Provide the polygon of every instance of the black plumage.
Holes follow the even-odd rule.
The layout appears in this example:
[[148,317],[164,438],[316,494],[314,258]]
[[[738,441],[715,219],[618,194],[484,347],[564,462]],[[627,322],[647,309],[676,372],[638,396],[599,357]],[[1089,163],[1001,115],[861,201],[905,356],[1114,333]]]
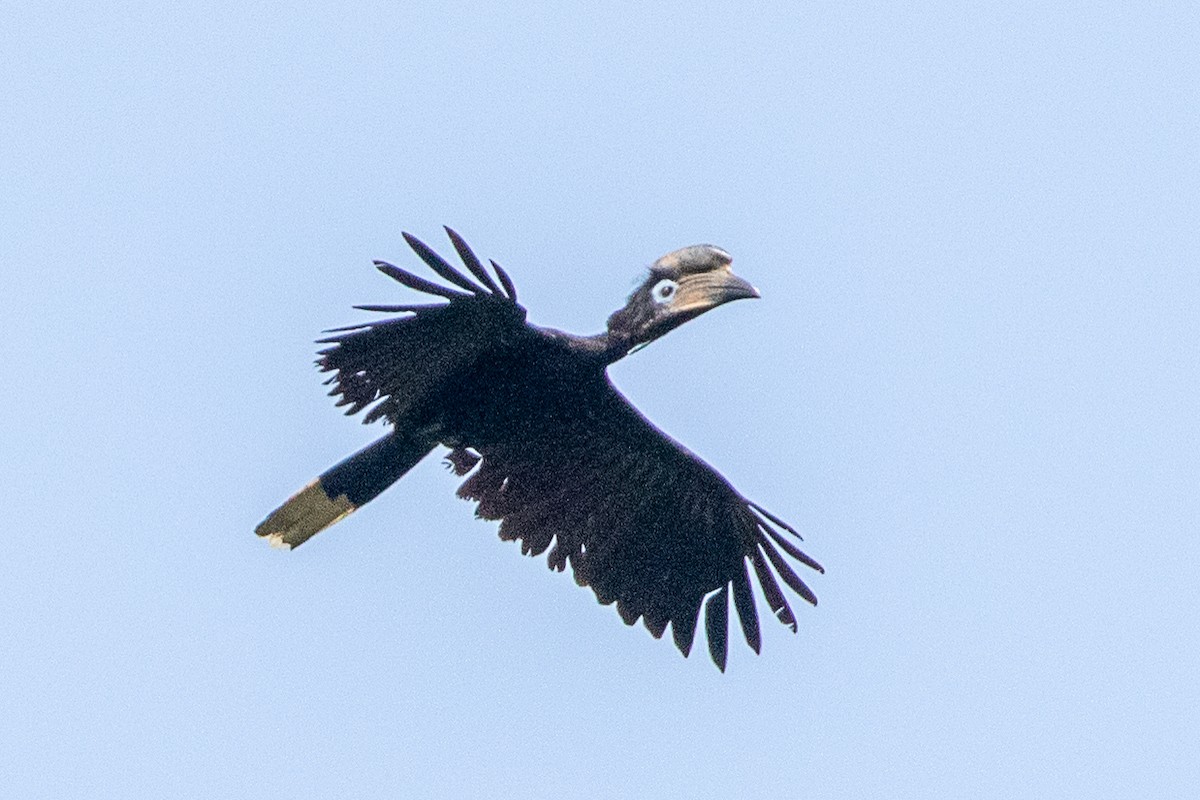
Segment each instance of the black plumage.
[[295,547],[379,494],[440,444],[449,447],[448,462],[465,479],[458,496],[477,502],[477,516],[498,521],[500,538],[519,542],[524,554],[547,555],[549,567],[563,572],[569,564],[579,585],[591,587],[602,604],[614,603],[627,625],[640,619],[657,639],[670,625],[676,646],[687,656],[703,606],[710,655],[722,671],[725,667],[730,594],[747,644],[758,652],[761,640],[751,579],[752,570],[773,613],[794,632],[797,623],[776,576],[805,601],[816,605],[816,597],[783,556],[818,571],[824,570],[788,538],[800,536],[786,523],[740,495],[719,473],[653,426],[611,385],[606,366],[718,304],[759,295],[753,287],[732,273],[728,253],[708,245],[685,248],[660,258],[623,308],[612,314],[602,335],[577,336],[529,324],[509,276],[493,261],[494,278],[459,235],[446,229],[469,277],[414,237],[404,234],[413,250],[449,287],[380,261],[376,267],[405,286],[444,301],[412,305],[371,305],[358,308],[400,316],[331,331],[317,361],[347,415],[365,411],[364,422],[385,419],[393,428],[386,436],[325,472],[269,516],[256,531],[279,546]]

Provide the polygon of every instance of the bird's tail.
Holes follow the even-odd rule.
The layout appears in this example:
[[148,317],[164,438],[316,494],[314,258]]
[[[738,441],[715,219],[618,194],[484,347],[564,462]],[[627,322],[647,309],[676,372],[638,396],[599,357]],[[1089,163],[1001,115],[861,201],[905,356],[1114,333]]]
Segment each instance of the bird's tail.
[[265,537],[272,546],[288,549],[298,546],[322,530],[342,519],[377,496],[419,462],[438,442],[428,434],[393,432],[331,467],[272,512],[256,529],[257,536]]

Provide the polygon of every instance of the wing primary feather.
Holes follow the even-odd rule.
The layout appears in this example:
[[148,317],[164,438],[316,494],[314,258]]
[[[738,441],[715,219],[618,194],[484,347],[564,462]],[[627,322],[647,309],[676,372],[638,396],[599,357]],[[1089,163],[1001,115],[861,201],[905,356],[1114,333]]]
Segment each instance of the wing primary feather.
[[673,638],[677,647],[686,658],[689,654],[694,640],[695,630],[700,609],[700,604],[698,601],[693,605],[689,603],[686,608],[678,608],[672,618],[671,623]]
[[806,554],[768,525],[760,525],[760,529],[766,532],[776,544],[778,544],[787,554],[824,575],[825,570],[820,564]]
[[626,625],[634,625],[640,615],[639,611],[625,600],[622,599],[617,602],[617,609],[620,616]]
[[[368,425],[386,416],[389,412],[389,405],[386,401],[378,404],[370,411],[365,415],[362,421],[363,425]],[[361,405],[360,409],[367,407],[374,400],[368,400]]]
[[452,266],[423,242],[407,232],[401,234],[409,245],[425,263],[439,275],[446,280],[473,294],[482,294],[482,290],[464,275]]
[[429,304],[382,305],[371,304],[369,305],[357,305],[353,306],[354,309],[372,312],[387,313],[397,313],[418,312],[431,309],[443,308],[447,305],[443,303],[431,303]]
[[555,571],[560,572],[564,571],[567,565],[567,560],[569,556],[569,549],[564,543],[561,536],[556,537],[554,546],[551,550],[547,558],[547,564],[549,568]]
[[[323,330],[322,333],[342,333],[354,331],[363,331],[372,328],[374,324],[369,322],[337,327]],[[317,344],[341,342],[346,337],[329,337],[316,340]],[[321,354],[326,353],[323,350]]]
[[665,613],[661,613],[657,615],[647,610],[643,615],[643,621],[647,629],[655,639],[661,638],[669,620]]
[[451,228],[444,226],[446,232],[463,262],[473,275],[483,283],[492,294],[498,295],[503,293],[483,266],[480,260],[462,237]]
[[761,650],[761,637],[756,606],[746,564],[743,558],[742,569],[742,575],[733,579],[733,592],[735,605],[745,639],[750,647],[758,654]]
[[499,264],[494,260],[488,260],[496,273],[508,296],[514,303],[518,300],[515,287],[511,279]]
[[705,605],[705,626],[710,656],[721,672],[725,671],[727,655],[728,625],[728,589],[726,585],[710,597]]
[[818,604],[816,596],[766,538],[759,534],[759,546],[763,549],[784,582],[806,601],[815,606]]
[[423,293],[439,296],[452,300],[471,297],[471,295],[444,287],[419,277],[386,262],[380,261],[375,261],[375,266],[382,272],[407,287]]
[[758,548],[754,547],[751,551],[751,557],[760,586],[768,603],[776,617],[784,624],[790,627],[794,633],[797,629],[797,624],[793,613],[771,571]]
[[[340,335],[327,337],[315,340],[315,344],[331,344],[340,345],[352,340],[359,335],[364,335],[389,325],[399,322],[406,322],[413,317],[405,317],[401,318],[359,323],[322,330],[322,333]],[[338,347],[333,347],[318,351],[318,355],[326,356],[336,351]],[[317,363],[323,363],[319,359]]]
[[803,537],[792,527],[787,523],[774,515],[770,512],[755,503],[747,501],[749,506],[768,520],[794,535],[799,539],[803,540]]

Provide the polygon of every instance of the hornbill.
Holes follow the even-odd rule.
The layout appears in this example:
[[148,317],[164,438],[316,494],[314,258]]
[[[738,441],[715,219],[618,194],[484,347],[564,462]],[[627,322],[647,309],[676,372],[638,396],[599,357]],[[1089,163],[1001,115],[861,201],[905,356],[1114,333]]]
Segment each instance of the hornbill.
[[363,310],[400,316],[327,331],[317,363],[348,416],[365,410],[364,423],[386,419],[392,431],[324,472],[268,516],[255,531],[278,547],[293,548],[376,497],[440,444],[450,449],[446,461],[459,476],[468,476],[457,495],[477,503],[476,516],[499,521],[499,538],[520,541],[523,554],[537,556],[549,549],[548,565],[561,572],[570,564],[577,584],[591,587],[601,604],[615,603],[622,621],[632,626],[640,617],[656,639],[670,623],[675,644],[687,656],[703,604],[709,653],[721,671],[725,669],[730,588],[745,640],[758,653],[761,641],[750,567],[774,615],[795,632],[797,622],[774,575],[814,606],[817,598],[779,552],[817,571],[824,569],[784,535],[800,536],[792,527],[737,492],[718,472],[652,425],[611,385],[607,366],[713,307],[738,299],[760,297],[756,289],[731,271],[731,255],[712,245],[689,246],[659,258],[623,308],[610,315],[604,334],[579,336],[529,324],[510,277],[492,260],[490,273],[458,233],[445,229],[470,276],[452,266],[421,241],[405,232],[407,244],[446,284],[435,283],[383,261],[376,268],[403,285],[440,301],[428,304],[355,306]]

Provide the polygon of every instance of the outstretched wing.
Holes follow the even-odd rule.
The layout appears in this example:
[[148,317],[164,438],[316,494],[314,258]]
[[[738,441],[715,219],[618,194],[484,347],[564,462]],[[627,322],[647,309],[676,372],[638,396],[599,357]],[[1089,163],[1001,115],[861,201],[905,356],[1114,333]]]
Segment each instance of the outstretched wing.
[[405,240],[430,268],[455,288],[437,284],[383,261],[374,262],[379,270],[409,288],[446,302],[411,305],[356,305],[361,310],[404,315],[376,322],[333,329],[319,343],[333,345],[319,352],[319,369],[337,373],[325,382],[333,385],[329,395],[340,395],[337,405],[346,407],[349,416],[375,404],[364,417],[364,424],[385,417],[396,423],[429,401],[451,376],[478,360],[482,353],[501,344],[523,331],[526,311],[520,306],[511,280],[493,260],[495,280],[459,235],[445,228],[472,278],[450,265],[422,242],[405,232]]
[[724,671],[727,649],[728,604],[731,592],[746,642],[758,653],[761,641],[751,578],[752,570],[775,616],[795,632],[796,620],[775,575],[806,601],[815,605],[817,599],[780,552],[821,573],[822,567],[798,549],[788,536],[800,537],[791,527],[739,494],[720,474],[652,425],[600,373],[592,386],[570,386],[570,403],[559,404],[553,423],[525,428],[523,440],[497,442],[478,448],[483,460],[458,491],[460,496],[478,501],[478,516],[500,521],[500,538],[520,541],[523,552],[536,556],[549,549],[549,567],[561,571],[570,563],[578,584],[591,587],[602,604],[616,603],[621,618],[630,626],[640,618],[657,639],[670,622],[674,639],[684,656],[690,652],[702,604],[709,649],[714,662]]

